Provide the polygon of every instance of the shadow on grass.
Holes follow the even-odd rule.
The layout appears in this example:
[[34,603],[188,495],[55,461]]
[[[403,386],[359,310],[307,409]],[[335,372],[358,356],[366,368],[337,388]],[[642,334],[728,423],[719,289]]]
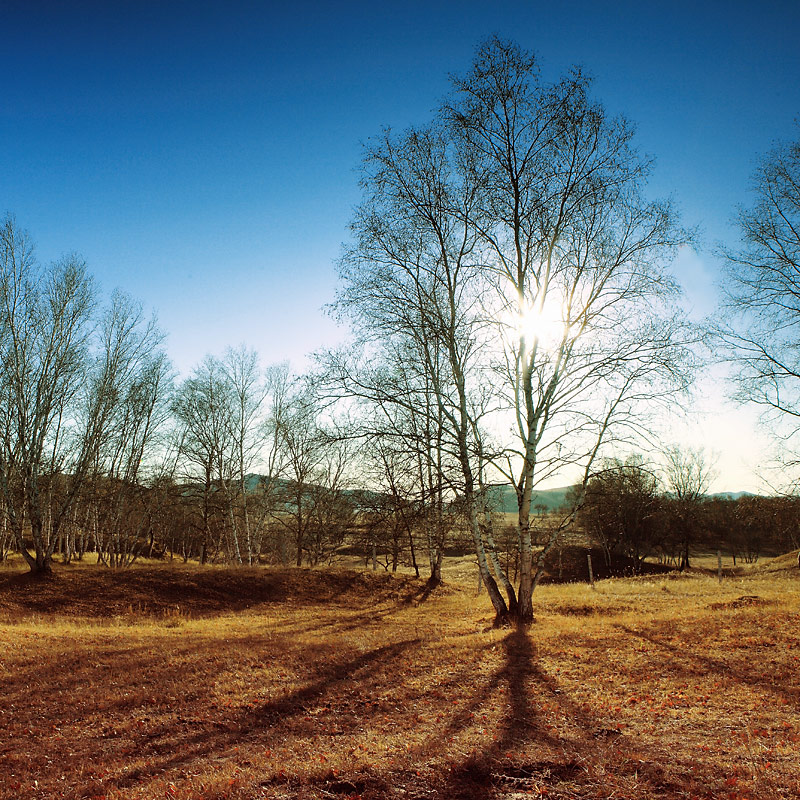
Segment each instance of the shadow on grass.
[[[415,629],[392,629],[395,604],[383,608],[336,612],[335,619],[282,621],[263,633],[236,634],[232,640],[181,639],[170,634],[168,648],[160,649],[158,636],[142,645],[126,638],[125,631],[103,630],[99,640],[71,653],[69,641],[59,641],[60,652],[52,651],[46,666],[34,656],[17,660],[13,670],[0,679],[0,709],[16,727],[0,733],[0,766],[10,771],[31,760],[54,765],[38,774],[39,785],[55,789],[63,764],[74,766],[70,780],[81,780],[94,762],[111,767],[96,783],[97,795],[115,787],[140,793],[165,776],[192,772],[196,766],[235,761],[237,748],[256,754],[263,747],[311,747],[315,737],[348,736],[353,745],[363,740],[365,730],[387,718],[405,731],[415,724],[414,705],[429,700],[442,721],[425,720],[427,739],[411,751],[398,747],[392,754],[403,767],[377,762],[368,775],[355,766],[349,773],[327,778],[321,765],[289,778],[253,768],[257,780],[268,798],[289,785],[296,798],[359,794],[365,799],[387,797],[390,788],[406,787],[406,797],[449,798],[500,797],[548,788],[553,797],[610,796],[661,797],[716,796],[686,773],[686,765],[670,761],[615,729],[582,700],[580,690],[573,695],[544,667],[528,630],[520,627],[469,651],[451,650],[462,662],[449,659],[451,642],[416,638]],[[475,743],[476,716],[502,693],[501,717],[485,736],[486,747],[455,752],[459,737]],[[40,742],[19,750],[18,760],[3,760],[3,738],[12,746],[25,738],[29,727],[43,732]],[[220,673],[230,671],[230,706],[210,704]],[[255,685],[263,674],[274,697],[239,692],[239,687]],[[371,622],[382,625],[384,638],[379,647],[367,629]],[[284,662],[293,672],[286,687],[276,671]],[[499,647],[500,663],[484,660],[484,651]],[[709,659],[705,667],[730,671],[729,666]],[[308,642],[299,637],[301,631],[320,632]],[[342,636],[354,630],[365,630],[365,636]],[[387,633],[398,641],[385,643]],[[412,669],[418,681],[407,680]],[[424,680],[438,668],[443,672]]]
[[[352,644],[342,653],[338,641],[317,643],[296,642],[297,631],[237,637],[230,647],[215,651],[213,642],[171,640],[167,649],[158,648],[158,641],[129,646],[125,630],[101,631],[101,640],[71,649],[69,642],[56,642],[62,652],[48,650],[48,658],[34,656],[17,661],[14,671],[0,677],[0,718],[11,723],[0,728],[0,769],[10,774],[24,774],[34,762],[39,764],[36,777],[43,791],[59,788],[59,796],[105,795],[110,788],[141,788],[163,773],[210,761],[231,759],[240,745],[275,747],[275,742],[319,733],[317,723],[309,721],[312,709],[325,709],[351,695],[353,687],[376,693],[387,684],[387,673],[402,674],[408,654],[421,640],[411,637],[353,654]],[[271,674],[268,685],[278,696],[264,700],[252,692],[241,698],[232,684],[229,706],[212,690],[220,675],[233,670],[237,680],[257,685],[260,674]],[[358,715],[337,714],[341,733],[358,732]],[[272,667],[285,665],[292,672],[284,677],[298,688],[283,689]],[[64,795],[63,768],[54,764],[68,764],[73,793]],[[19,739],[33,736],[33,731],[40,731],[25,749],[14,745]],[[17,797],[6,794],[0,780],[0,797]],[[102,777],[92,777],[95,763]]]
[[219,754],[246,741],[254,734],[260,739],[288,726],[295,717],[308,715],[310,705],[317,704],[327,695],[335,695],[345,686],[355,681],[368,682],[373,672],[391,665],[410,647],[418,643],[418,639],[410,639],[376,648],[356,657],[325,666],[315,681],[278,699],[226,714],[220,728],[210,731],[206,730],[182,736],[177,747],[171,745],[167,751],[162,753],[152,749],[148,756],[148,767],[125,771],[113,781],[120,788],[131,787],[166,770],[178,768],[213,754]]
[[770,693],[782,698],[793,705],[800,703],[800,687],[793,681],[793,675],[787,675],[788,680],[778,680],[774,673],[767,675],[765,663],[758,659],[750,659],[744,664],[738,665],[696,652],[687,644],[677,646],[666,641],[655,634],[633,629],[620,624],[618,628],[631,636],[668,652],[684,664],[671,664],[671,669],[693,677],[706,677],[709,673],[713,673],[724,679],[733,679],[738,682]]
[[[573,700],[563,692],[556,680],[540,668],[535,647],[526,628],[518,626],[503,639],[504,662],[467,710],[462,711],[438,737],[440,749],[467,721],[493,691],[505,685],[508,706],[491,743],[483,752],[473,754],[452,766],[450,772],[437,788],[439,798],[459,798],[500,797],[517,792],[551,792],[554,786],[566,793],[556,796],[584,796],[583,791],[608,789],[596,772],[606,767],[617,782],[626,775],[644,786],[651,797],[671,797],[686,791],[694,781],[676,783],[658,763],[660,754],[649,758],[621,733],[606,727],[580,703]],[[539,706],[545,703],[557,706],[559,714],[569,722],[570,734],[559,735]]]

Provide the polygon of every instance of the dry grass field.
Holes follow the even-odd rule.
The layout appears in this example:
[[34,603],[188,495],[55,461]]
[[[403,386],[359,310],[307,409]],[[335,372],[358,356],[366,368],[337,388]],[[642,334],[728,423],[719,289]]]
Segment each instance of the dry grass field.
[[409,798],[422,799],[469,798],[763,798],[800,797],[800,569],[787,557],[719,584],[706,574],[601,581],[594,590],[583,584],[541,587],[536,593],[537,621],[529,630],[493,630],[491,608],[473,584],[447,584],[426,597],[421,582],[407,576],[332,570],[239,570],[144,566],[115,574],[92,567],[57,568],[54,578],[33,582],[18,569],[0,569],[0,799],[37,798],[240,798]]

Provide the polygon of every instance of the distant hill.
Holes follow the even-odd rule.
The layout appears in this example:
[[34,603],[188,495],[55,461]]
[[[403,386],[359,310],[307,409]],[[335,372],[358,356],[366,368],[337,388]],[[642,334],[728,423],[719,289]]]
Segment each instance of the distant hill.
[[[350,499],[356,508],[376,503],[382,496],[380,493],[364,489],[351,489],[345,488],[340,490],[341,495]],[[254,473],[250,473],[245,476],[245,487],[247,492],[251,494],[263,489],[269,481],[269,477]],[[292,487],[292,480],[279,477],[272,482],[273,491],[284,491]],[[309,491],[318,487],[313,484],[306,484]]]
[[[532,503],[533,513],[537,513],[536,505],[544,506],[547,511],[554,511],[563,506],[565,502],[566,495],[571,486],[534,491]],[[492,506],[494,511],[502,513],[517,513],[516,493],[513,487],[509,485],[493,487],[490,491],[492,496]],[[380,493],[363,490],[343,489],[342,493],[347,496],[352,496],[357,506],[369,500],[380,497]],[[250,473],[245,478],[247,491],[251,493],[255,492],[263,485],[267,478],[258,474]],[[291,482],[283,478],[277,478],[274,484],[276,488],[285,489]]]
[[[533,491],[532,506],[532,513],[536,514],[536,505],[544,506],[547,512],[556,511],[566,505],[566,497],[572,486],[560,487]],[[500,513],[514,513],[518,510],[515,490],[511,485],[492,487],[492,498],[493,510]],[[708,499],[738,500],[743,497],[750,497],[757,496],[752,493],[744,491],[736,492],[719,492],[708,495]]]
[[750,492],[744,491],[740,491],[738,492],[720,492],[714,493],[708,496],[711,499],[738,500],[743,497],[752,497],[757,496]]
[[[546,512],[553,512],[565,506],[567,494],[573,486],[565,486],[547,489],[534,490],[532,498],[532,514],[538,513],[537,506],[543,506]],[[492,510],[498,513],[516,513],[518,509],[515,488],[509,485],[491,487],[490,493]],[[343,495],[352,496],[358,506],[366,500],[380,497],[380,493],[375,493],[368,490],[359,490],[343,489]],[[708,499],[714,499],[737,500],[743,497],[756,496],[749,492],[740,491],[738,492],[719,492],[708,495]],[[247,492],[254,492],[266,481],[266,477],[256,474],[247,474],[246,479]],[[275,486],[284,489],[292,482],[279,477],[275,482]]]
[[[567,492],[573,487],[566,486],[549,489],[534,490],[532,494],[532,511],[536,514],[536,506],[544,506],[547,512],[555,511],[565,505]],[[515,489],[510,485],[492,487],[491,493],[491,501],[494,511],[500,513],[516,513],[518,509]]]

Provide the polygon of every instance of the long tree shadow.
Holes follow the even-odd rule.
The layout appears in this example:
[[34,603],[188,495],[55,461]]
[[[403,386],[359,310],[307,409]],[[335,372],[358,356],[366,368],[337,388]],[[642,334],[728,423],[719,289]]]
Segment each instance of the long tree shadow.
[[333,619],[326,621],[316,619],[304,624],[299,624],[291,618],[276,622],[271,624],[270,629],[276,633],[285,633],[289,632],[293,635],[324,631],[330,634],[346,633],[352,631],[363,631],[371,625],[376,625],[381,623],[405,609],[405,605],[399,602],[383,607],[375,607],[365,611],[337,613]]
[[[357,766],[339,781],[318,786],[320,792],[348,791],[378,798],[388,784],[404,782],[421,797],[456,798],[501,797],[512,792],[557,786],[562,797],[589,792],[589,782],[599,780],[596,766],[623,779],[634,776],[653,797],[673,797],[693,790],[692,778],[679,774],[686,765],[670,762],[632,737],[615,729],[601,711],[596,712],[578,686],[573,693],[540,663],[538,650],[527,629],[518,628],[473,650],[462,662],[449,660],[447,646],[405,633],[406,638],[364,650],[364,639],[329,639],[328,634],[365,625],[370,620],[391,623],[392,606],[376,617],[372,611],[358,611],[324,622],[321,640],[301,641],[291,629],[237,636],[233,644],[214,652],[204,640],[172,640],[167,658],[155,639],[142,646],[119,646],[117,638],[104,638],[69,657],[68,646],[45,667],[34,658],[23,658],[0,682],[0,705],[12,709],[19,732],[34,724],[36,714],[49,708],[46,697],[64,697],[52,719],[58,725],[88,731],[95,722],[100,730],[77,745],[55,734],[41,745],[53,762],[50,786],[60,763],[80,762],[81,775],[97,747],[112,764],[136,756],[101,779],[97,794],[114,787],[143,791],[159,775],[180,772],[213,759],[235,759],[235,748],[253,751],[279,740],[300,742],[336,724],[337,733],[361,737],[367,725],[403,709],[399,723],[410,731],[418,718],[411,710],[419,703],[443,712],[422,744],[409,749],[402,744],[395,754],[404,767],[370,766],[371,785]],[[274,697],[249,691],[239,698],[240,705],[208,707],[217,672],[230,669],[239,682],[267,675]],[[502,693],[502,707],[482,747],[476,745],[480,711],[497,712],[496,701]],[[87,690],[97,680],[108,680],[109,691],[86,703]],[[276,667],[286,661],[292,686],[282,686]],[[435,776],[417,769],[427,763],[449,766]],[[414,654],[417,671],[413,682],[399,676],[409,672],[409,654]],[[150,707],[150,694],[166,687],[167,695]],[[502,661],[486,660],[483,653],[499,647]],[[730,673],[729,665],[711,660],[706,665]],[[428,681],[425,676],[441,666],[446,670]],[[261,772],[266,783],[275,779],[277,772]],[[301,778],[309,785],[317,780],[312,773]],[[470,742],[458,755],[450,749]],[[465,700],[464,686],[475,687]],[[40,691],[31,699],[30,685]]]
[[280,698],[228,715],[222,729],[200,731],[182,737],[178,750],[171,746],[168,753],[153,752],[147,766],[129,770],[114,780],[114,784],[121,788],[128,788],[167,770],[178,768],[213,754],[217,754],[242,743],[254,734],[261,738],[267,738],[279,728],[287,726],[294,717],[307,714],[308,707],[328,695],[334,695],[344,686],[356,679],[366,683],[373,672],[384,669],[420,640],[409,639],[376,648],[356,657],[325,667],[317,680]]
[[[630,628],[624,625],[618,625],[619,629],[634,637],[664,650],[687,663],[673,667],[682,673],[696,677],[704,677],[713,672],[723,677],[731,678],[739,682],[775,695],[795,705],[800,704],[800,685],[788,685],[784,682],[776,682],[774,676],[766,677],[763,671],[763,664],[757,661],[751,661],[743,668],[707,655],[703,655],[692,650],[687,645],[677,646],[661,639],[657,635]],[[755,672],[760,669],[760,673]]]
[[[475,707],[479,706],[491,692],[505,684],[508,702],[494,741],[482,752],[474,753],[453,766],[445,780],[437,788],[439,798],[479,798],[500,797],[518,791],[530,791],[558,785],[579,787],[590,782],[587,764],[613,760],[616,770],[628,770],[639,782],[648,784],[653,797],[675,797],[687,788],[673,780],[659,764],[659,756],[648,757],[621,733],[608,727],[603,721],[586,710],[585,706],[569,697],[554,678],[539,667],[536,649],[526,628],[518,626],[503,639],[504,663],[475,698]],[[559,735],[548,722],[548,716],[538,708],[546,699],[548,705],[555,704],[561,715],[569,721],[571,733]],[[438,737],[442,751],[446,749],[442,744],[467,717],[462,714]]]
[[[442,796],[457,798],[470,798],[488,796],[494,786],[507,779],[513,782],[535,770],[559,771],[564,774],[571,773],[576,765],[570,760],[562,764],[519,764],[508,756],[523,749],[531,742],[552,749],[559,749],[564,744],[548,730],[533,704],[530,683],[539,680],[551,694],[555,691],[536,667],[536,651],[526,626],[517,626],[502,641],[504,662],[480,695],[487,696],[498,687],[505,685],[508,699],[506,710],[495,739],[486,751],[471,756],[451,770],[449,778],[442,792]],[[481,703],[484,697],[478,697],[476,702]]]
[[[150,644],[120,647],[114,641],[90,646],[66,659],[57,657],[45,664],[37,659],[26,659],[0,681],[0,712],[15,725],[0,733],[0,762],[5,770],[34,758],[49,766],[38,773],[40,786],[64,788],[61,764],[73,765],[68,782],[80,774],[81,786],[74,786],[76,798],[92,782],[92,793],[105,795],[110,788],[143,788],[157,775],[216,758],[228,758],[240,745],[268,745],[313,724],[304,721],[313,708],[338,702],[337,698],[349,696],[352,685],[367,691],[373,686],[380,686],[386,672],[400,672],[408,654],[421,640],[406,638],[351,655],[340,654],[327,643],[294,645],[292,632],[281,635],[238,637],[234,651],[209,660],[206,642],[174,643],[167,654]],[[278,696],[265,700],[255,698],[245,705],[210,704],[216,670],[227,670],[226,662],[235,664],[238,671],[261,668],[275,648],[296,670],[289,679],[302,685],[287,691],[272,681]],[[47,721],[43,740],[23,749],[14,745],[23,731],[42,728],[41,715]],[[101,778],[92,779],[94,763],[116,764]],[[65,698],[56,706],[47,698]],[[99,683],[106,691],[89,691]],[[78,742],[68,731],[80,731]],[[338,713],[340,728],[348,725]],[[37,693],[31,696],[30,686],[37,686]]]

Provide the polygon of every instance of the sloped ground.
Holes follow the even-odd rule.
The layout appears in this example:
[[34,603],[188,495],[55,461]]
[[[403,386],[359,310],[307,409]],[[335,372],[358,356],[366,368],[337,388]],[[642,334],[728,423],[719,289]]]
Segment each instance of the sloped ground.
[[756,573],[763,573],[786,572],[792,573],[796,572],[800,575],[800,566],[797,561],[800,557],[800,550],[795,550],[789,553],[784,554],[772,559],[766,560],[753,566],[752,571]]
[[211,567],[203,569],[193,566],[148,566],[111,572],[103,568],[83,566],[57,567],[52,575],[42,579],[34,578],[27,572],[0,571],[0,619],[3,613],[18,615],[26,613],[54,615],[61,619],[72,617],[98,618],[142,616],[176,616],[199,618],[240,611],[262,604],[303,605],[353,604],[357,599],[411,601],[423,592],[419,582],[406,575],[398,576],[393,580],[384,573],[356,572],[349,570],[267,570],[259,568],[228,569]]
[[775,798],[800,796],[799,572],[796,567],[718,583],[700,574],[604,581],[593,591],[585,586],[546,586],[537,591],[538,622],[529,630],[493,630],[488,602],[472,588],[437,590],[426,599],[423,583],[406,576],[338,571],[141,568],[117,574],[93,569],[62,570],[43,584],[0,572],[0,798],[307,798],[577,798]]

